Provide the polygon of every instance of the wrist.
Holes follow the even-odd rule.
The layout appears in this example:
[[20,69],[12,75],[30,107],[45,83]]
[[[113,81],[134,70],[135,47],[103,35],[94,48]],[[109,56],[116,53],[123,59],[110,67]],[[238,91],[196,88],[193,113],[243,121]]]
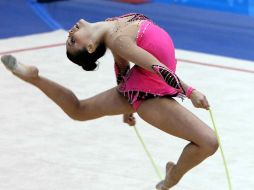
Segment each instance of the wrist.
[[192,87],[188,87],[186,93],[186,97],[190,99],[190,98],[192,94],[195,89]]

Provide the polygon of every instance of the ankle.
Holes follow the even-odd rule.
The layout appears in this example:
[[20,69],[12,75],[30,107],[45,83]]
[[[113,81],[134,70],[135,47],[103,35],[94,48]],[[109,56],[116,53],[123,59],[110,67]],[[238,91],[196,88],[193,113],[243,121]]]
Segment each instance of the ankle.
[[26,81],[36,86],[38,86],[41,78],[39,77],[41,76],[36,75],[38,76],[34,76],[32,77],[28,80]]

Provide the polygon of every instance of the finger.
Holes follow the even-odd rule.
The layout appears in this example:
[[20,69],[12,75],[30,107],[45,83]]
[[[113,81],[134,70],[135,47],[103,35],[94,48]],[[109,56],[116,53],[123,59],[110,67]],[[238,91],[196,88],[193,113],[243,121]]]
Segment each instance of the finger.
[[124,123],[128,124],[129,125],[132,121],[128,119],[127,119],[123,121],[125,122]]
[[207,111],[209,109],[209,105],[206,99],[202,100],[202,107],[206,109]]
[[210,106],[208,101],[206,97],[205,98],[204,100],[207,107],[209,109]]
[[129,120],[129,123],[135,123],[135,120]]
[[199,99],[196,103],[196,107],[199,108],[203,107],[202,106],[202,103]]
[[135,122],[129,122],[128,124],[129,126],[133,126],[137,123]]
[[129,124],[133,126],[134,124],[135,126],[136,120],[134,117],[132,117],[130,118],[129,119]]
[[123,121],[124,123],[128,123],[129,120],[126,118],[124,118]]
[[208,108],[209,110],[210,105],[207,99],[206,100]]
[[128,120],[133,121],[131,120],[135,120],[135,117],[131,114],[128,118]]
[[136,124],[134,123],[130,123],[129,126],[134,126]]

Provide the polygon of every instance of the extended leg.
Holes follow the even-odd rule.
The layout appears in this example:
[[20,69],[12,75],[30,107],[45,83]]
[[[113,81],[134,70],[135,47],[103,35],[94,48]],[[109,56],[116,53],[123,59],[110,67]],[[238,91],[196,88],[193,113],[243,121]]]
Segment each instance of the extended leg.
[[37,87],[44,93],[53,101],[69,116],[73,119],[78,120],[86,120],[93,119],[107,115],[113,115],[125,113],[130,113],[134,112],[133,108],[129,104],[123,96],[117,92],[116,88],[111,89],[85,100],[80,100],[76,97],[72,91],[44,77],[40,76],[37,68],[33,66],[27,66],[20,63],[12,56],[3,56],[1,59],[7,68],[15,75],[21,79]]

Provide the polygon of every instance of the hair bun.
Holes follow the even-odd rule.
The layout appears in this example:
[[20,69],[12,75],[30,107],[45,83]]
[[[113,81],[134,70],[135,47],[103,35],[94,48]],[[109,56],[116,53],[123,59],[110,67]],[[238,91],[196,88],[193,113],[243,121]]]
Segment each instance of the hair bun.
[[93,53],[88,53],[86,49],[81,50],[73,54],[72,54],[67,51],[66,53],[69,60],[76,64],[80,66],[85,70],[88,71],[92,71],[96,69],[98,65],[97,62],[98,59],[102,57],[105,53],[106,51],[106,47],[103,43],[99,45]]
[[81,66],[84,70],[88,71],[92,71],[96,69],[98,65],[96,62],[92,62],[94,63],[84,64],[81,65]]

